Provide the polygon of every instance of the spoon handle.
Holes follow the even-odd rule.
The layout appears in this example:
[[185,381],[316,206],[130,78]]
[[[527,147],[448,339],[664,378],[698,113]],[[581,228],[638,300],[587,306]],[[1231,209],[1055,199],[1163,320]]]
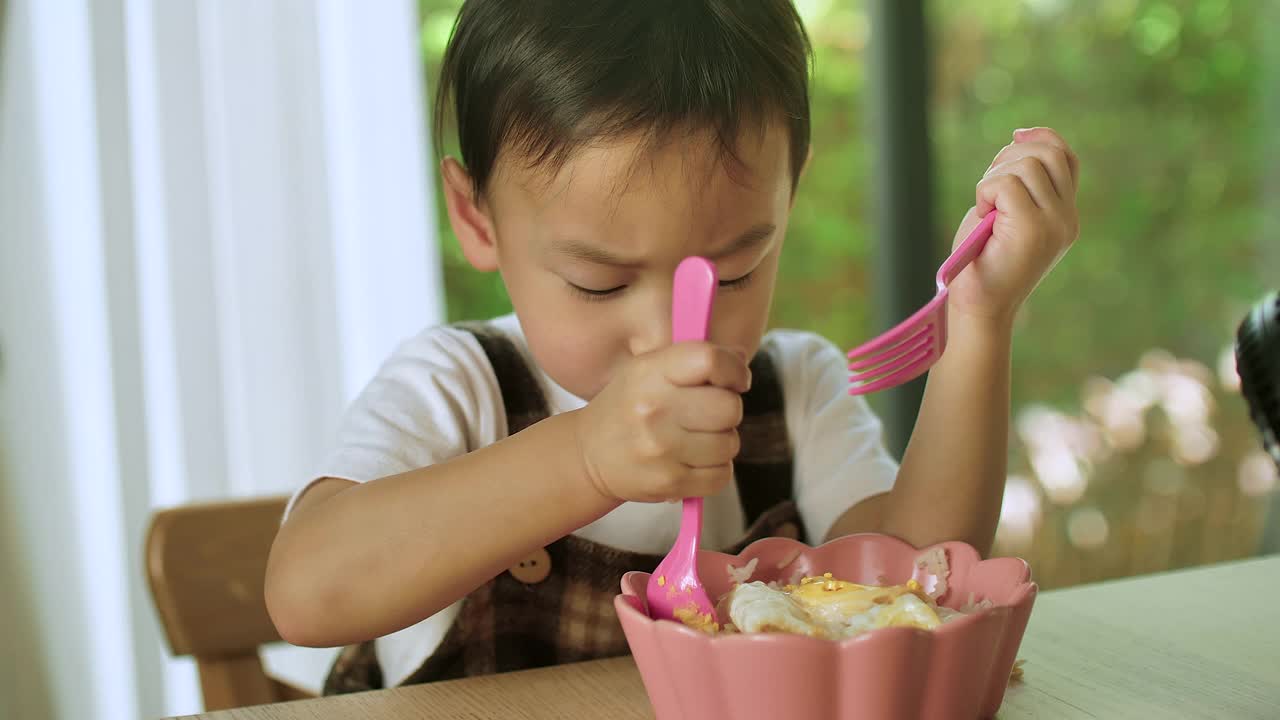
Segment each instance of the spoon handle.
[[[674,343],[689,341],[703,341],[707,339],[711,312],[718,284],[717,272],[714,265],[707,259],[694,256],[682,261],[675,271],[672,301],[672,339]],[[679,536],[691,541],[677,544],[692,556],[696,555],[701,533],[703,498],[684,498]]]

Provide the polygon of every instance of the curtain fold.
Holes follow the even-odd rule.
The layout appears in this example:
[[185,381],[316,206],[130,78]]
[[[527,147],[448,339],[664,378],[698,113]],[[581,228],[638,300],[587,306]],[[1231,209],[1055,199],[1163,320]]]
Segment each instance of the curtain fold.
[[[152,508],[203,499],[288,492],[305,480],[328,447],[342,409],[399,341],[444,316],[415,4],[407,0],[361,6],[333,1],[9,0],[4,24],[0,138],[0,583],[4,587],[5,629],[23,653],[0,676],[0,716],[144,718],[194,711],[200,706],[192,665],[167,658],[142,572],[142,536]],[[326,654],[271,652],[271,664],[296,682],[317,683]]]

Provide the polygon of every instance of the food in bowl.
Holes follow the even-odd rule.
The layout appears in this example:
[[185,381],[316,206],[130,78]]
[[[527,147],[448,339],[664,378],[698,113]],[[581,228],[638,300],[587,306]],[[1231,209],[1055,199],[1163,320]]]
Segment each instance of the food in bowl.
[[[870,586],[906,585],[914,579],[940,608],[962,611],[985,608],[950,619],[943,610],[940,626],[930,630],[896,627],[867,631],[848,639],[828,640],[787,632],[700,632],[680,623],[650,617],[645,601],[650,574],[636,571],[624,575],[615,605],[657,720],[770,720],[793,717],[944,720],[988,718],[997,714],[1007,688],[1037,591],[1026,562],[1016,558],[982,559],[973,547],[952,541],[923,550],[886,535],[858,534],[813,547],[785,538],[765,538],[735,555],[699,550],[697,572],[710,598],[723,599],[738,586],[758,581],[781,588],[830,572],[833,578]],[[726,615],[718,620],[732,624]]]
[[828,572],[822,576],[803,578],[800,583],[779,587],[756,581],[737,586],[722,601],[721,606],[730,619],[733,630],[744,632],[786,632],[833,640],[849,638],[869,630],[886,627],[914,627],[930,630],[942,624],[937,607],[919,584],[912,580],[905,584],[889,586],[863,585],[837,579]]
[[731,564],[726,568],[732,587],[717,603],[717,618],[728,621],[721,624],[712,615],[699,613],[696,605],[675,610],[676,620],[709,634],[726,633],[782,632],[832,640],[844,640],[871,630],[889,627],[911,627],[928,630],[990,604],[969,602],[965,607],[955,610],[940,605],[937,599],[946,592],[947,560],[939,548],[916,557],[915,565],[937,579],[932,595],[915,579],[896,585],[856,583],[836,578],[829,571],[820,576],[797,577],[787,584],[749,580],[756,568],[755,560],[738,569]]
[[723,629],[714,616],[709,613],[702,613],[697,603],[691,603],[686,606],[676,608],[673,612],[676,620],[692,628],[711,634],[716,634]]

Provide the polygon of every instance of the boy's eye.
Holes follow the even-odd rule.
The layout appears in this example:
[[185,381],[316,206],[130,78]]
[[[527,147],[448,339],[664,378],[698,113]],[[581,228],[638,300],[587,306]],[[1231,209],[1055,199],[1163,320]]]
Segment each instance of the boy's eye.
[[[589,301],[597,301],[611,298],[621,293],[628,286],[622,285],[606,289],[595,289],[583,287],[567,281],[568,286],[572,292]],[[754,275],[754,270],[738,278],[731,280],[723,280],[719,282],[719,287],[728,290],[735,290],[740,289],[748,285]]]
[[607,299],[617,294],[627,286],[622,285],[607,289],[600,290],[581,287],[573,283],[567,283],[569,288],[576,294],[590,301],[597,301]]
[[736,279],[730,280],[723,280],[719,282],[719,286],[724,289],[728,289],[733,290],[740,289],[748,285],[754,276],[754,270]]

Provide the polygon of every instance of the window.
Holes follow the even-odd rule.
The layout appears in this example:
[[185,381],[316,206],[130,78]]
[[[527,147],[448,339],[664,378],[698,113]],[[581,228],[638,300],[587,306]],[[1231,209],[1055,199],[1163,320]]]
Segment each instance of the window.
[[934,48],[933,131],[943,218],[956,218],[971,203],[974,178],[1016,126],[1050,123],[1065,133],[1082,159],[1082,238],[1025,307],[1014,348],[1015,437],[998,552],[1027,557],[1044,585],[1056,586],[1251,555],[1256,549],[1267,495],[1276,487],[1275,468],[1262,454],[1235,383],[1231,343],[1242,315],[1280,275],[1274,225],[1269,246],[1264,218],[1278,208],[1274,172],[1277,143],[1265,120],[1266,89],[1280,81],[1280,64],[1264,55],[1262,30],[1280,19],[1271,3],[1223,0],[1126,1],[1005,0],[981,4],[927,3]]

